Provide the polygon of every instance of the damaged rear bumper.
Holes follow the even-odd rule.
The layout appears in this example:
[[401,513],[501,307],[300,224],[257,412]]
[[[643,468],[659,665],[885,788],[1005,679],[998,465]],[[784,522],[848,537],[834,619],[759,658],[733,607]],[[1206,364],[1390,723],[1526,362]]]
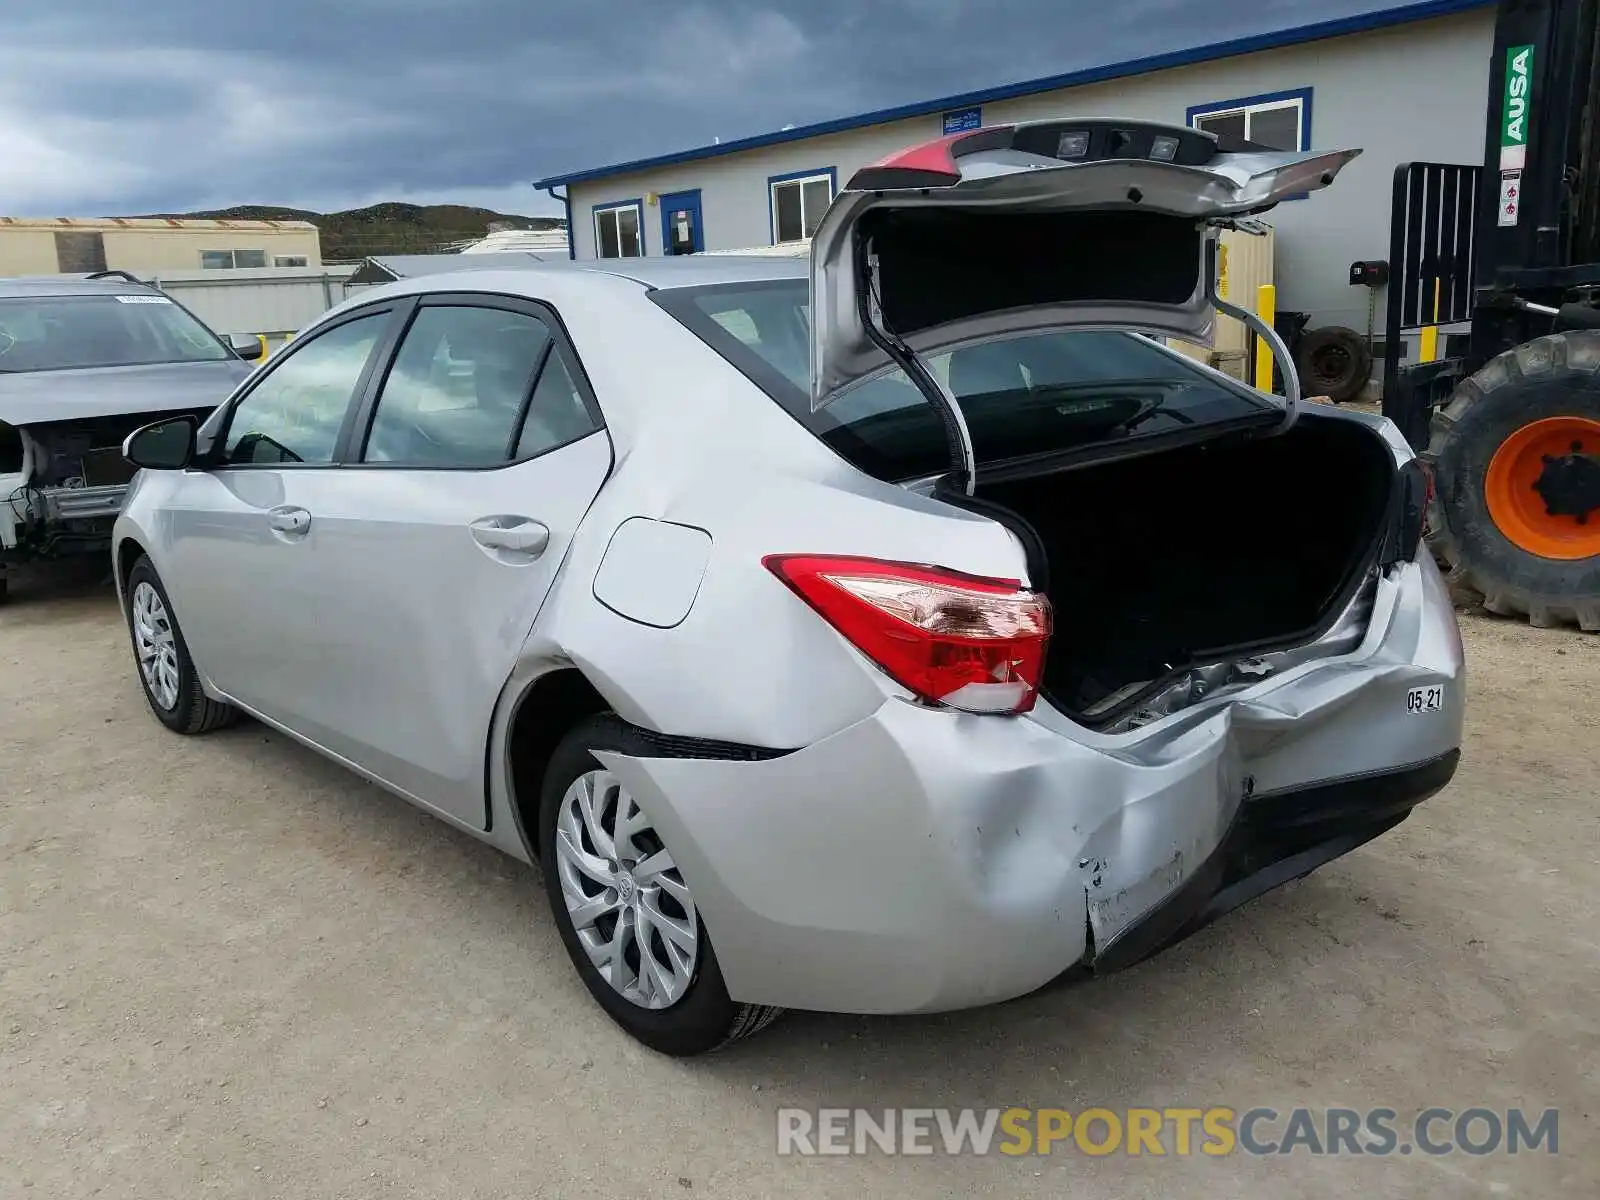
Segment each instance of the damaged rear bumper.
[[[829,1011],[879,1013],[940,1011],[997,1002],[1032,991],[1075,967],[1114,969],[1142,959],[1262,892],[1306,873],[1390,828],[1451,778],[1460,749],[1464,671],[1454,614],[1432,561],[1409,564],[1383,581],[1369,634],[1357,652],[1298,668],[1240,694],[1123,736],[1065,730],[1047,717],[1009,720],[937,711],[890,699],[871,717],[801,750],[757,762],[599,755],[650,813],[695,896],[731,995],[739,1001]],[[1408,716],[1408,693],[1439,688],[1439,706]]]
[[1092,951],[1083,964],[1099,974],[1126,968],[1188,937],[1230,911],[1271,890],[1306,875],[1397,826],[1409,816],[1413,808],[1448,785],[1459,764],[1460,750],[1453,750],[1419,766],[1345,780],[1245,802],[1227,836],[1208,860],[1165,900],[1106,947]]

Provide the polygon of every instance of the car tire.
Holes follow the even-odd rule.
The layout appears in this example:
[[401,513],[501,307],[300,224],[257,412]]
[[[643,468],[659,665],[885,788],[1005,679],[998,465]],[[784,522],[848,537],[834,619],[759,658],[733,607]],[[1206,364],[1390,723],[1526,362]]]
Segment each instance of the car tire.
[[205,694],[162,582],[148,556],[141,556],[129,572],[127,583],[127,608],[129,631],[141,688],[154,715],[169,729],[187,736],[209,732],[235,723],[241,714],[231,705],[212,699]]
[[[1497,615],[1524,619],[1538,629],[1576,624],[1583,631],[1600,632],[1600,557],[1582,547],[1558,557],[1549,556],[1514,519],[1516,507],[1495,483],[1501,457],[1523,435],[1542,425],[1573,422],[1592,430],[1599,425],[1600,331],[1573,331],[1539,338],[1499,355],[1458,386],[1448,404],[1433,414],[1429,447],[1420,455],[1434,476],[1427,518],[1427,540],[1434,555],[1449,571],[1448,582],[1463,599],[1481,595],[1484,609]],[[1566,528],[1575,534],[1594,527],[1592,510]],[[1600,447],[1592,435],[1588,443],[1571,447],[1593,457]]]
[[1325,396],[1337,405],[1358,398],[1369,381],[1373,359],[1367,340],[1355,331],[1344,327],[1329,326],[1311,330],[1303,335],[1296,353],[1296,367],[1302,390],[1308,396]]
[[[565,736],[553,754],[542,784],[538,840],[546,889],[559,932],[574,966],[594,999],[619,1027],[653,1050],[676,1057],[688,1057],[719,1049],[769,1026],[783,1009],[735,1002],[728,995],[714,949],[681,876],[647,815],[594,755],[596,750],[657,757],[662,752],[619,718],[607,715],[584,720]],[[665,937],[668,919],[677,937],[692,930],[693,949]],[[617,839],[617,822],[630,818],[624,842]],[[613,887],[587,871],[602,869]],[[673,978],[661,985],[663,965]],[[641,870],[635,883],[633,864]],[[651,953],[649,965],[639,956]]]

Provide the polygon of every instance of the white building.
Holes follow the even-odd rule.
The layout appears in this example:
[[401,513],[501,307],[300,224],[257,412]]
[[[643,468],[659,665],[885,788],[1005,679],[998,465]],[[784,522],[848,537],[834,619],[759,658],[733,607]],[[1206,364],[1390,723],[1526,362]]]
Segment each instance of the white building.
[[1311,326],[1344,325],[1367,333],[1371,302],[1381,316],[1384,299],[1348,282],[1352,262],[1388,257],[1392,177],[1397,165],[1409,161],[1481,162],[1496,7],[1488,0],[1429,0],[1350,17],[849,117],[640,160],[557,175],[536,184],[567,203],[570,254],[581,259],[777,245],[806,238],[836,192],[857,169],[898,149],[966,128],[1054,117],[1120,116],[1233,132],[1282,149],[1364,149],[1328,193],[1283,204],[1264,218],[1274,226],[1279,308],[1308,312]]

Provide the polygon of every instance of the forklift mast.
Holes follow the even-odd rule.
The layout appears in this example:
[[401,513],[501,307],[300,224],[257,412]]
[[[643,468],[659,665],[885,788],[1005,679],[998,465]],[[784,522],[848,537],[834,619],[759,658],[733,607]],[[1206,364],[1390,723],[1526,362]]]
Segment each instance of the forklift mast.
[[[1384,411],[1416,450],[1429,477],[1425,540],[1457,599],[1476,596],[1489,613],[1523,618],[1536,628],[1569,624],[1600,633],[1600,392],[1594,384],[1600,360],[1600,141],[1595,122],[1600,100],[1600,0],[1500,0],[1489,76],[1485,154],[1481,164],[1407,163],[1397,167],[1393,197]],[[1466,342],[1437,357],[1439,330],[1470,322]],[[1419,333],[1418,361],[1401,368],[1401,335]]]
[[1479,188],[1474,276],[1476,299],[1466,373],[1475,372],[1497,354],[1551,330],[1552,312],[1575,299],[1587,306],[1592,288],[1600,287],[1600,141],[1596,135],[1595,110],[1600,91],[1600,0],[1500,0],[1489,84],[1483,187]]
[[[1352,265],[1352,283],[1368,279],[1366,268],[1380,268],[1388,289],[1383,410],[1418,451],[1428,444],[1433,413],[1448,400],[1458,382],[1477,373],[1498,355],[1544,334],[1600,325],[1600,139],[1596,119],[1600,101],[1600,0],[1499,0],[1489,71],[1484,156],[1481,164],[1405,162],[1396,169],[1388,261]],[[1404,334],[1469,322],[1471,334],[1449,338],[1458,347],[1442,360],[1425,351],[1420,360],[1402,368],[1399,350]]]

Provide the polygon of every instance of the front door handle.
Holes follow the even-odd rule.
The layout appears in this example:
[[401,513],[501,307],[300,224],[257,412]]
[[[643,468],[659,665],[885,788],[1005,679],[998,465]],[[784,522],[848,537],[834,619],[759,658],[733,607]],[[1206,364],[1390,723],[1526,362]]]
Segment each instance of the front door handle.
[[293,537],[302,536],[308,531],[312,515],[305,509],[293,506],[281,506],[268,510],[268,525],[274,532]]
[[478,544],[488,550],[502,552],[521,561],[531,561],[537,559],[548,548],[551,531],[542,523],[527,517],[512,515],[498,515],[479,519],[470,524],[471,535]]

